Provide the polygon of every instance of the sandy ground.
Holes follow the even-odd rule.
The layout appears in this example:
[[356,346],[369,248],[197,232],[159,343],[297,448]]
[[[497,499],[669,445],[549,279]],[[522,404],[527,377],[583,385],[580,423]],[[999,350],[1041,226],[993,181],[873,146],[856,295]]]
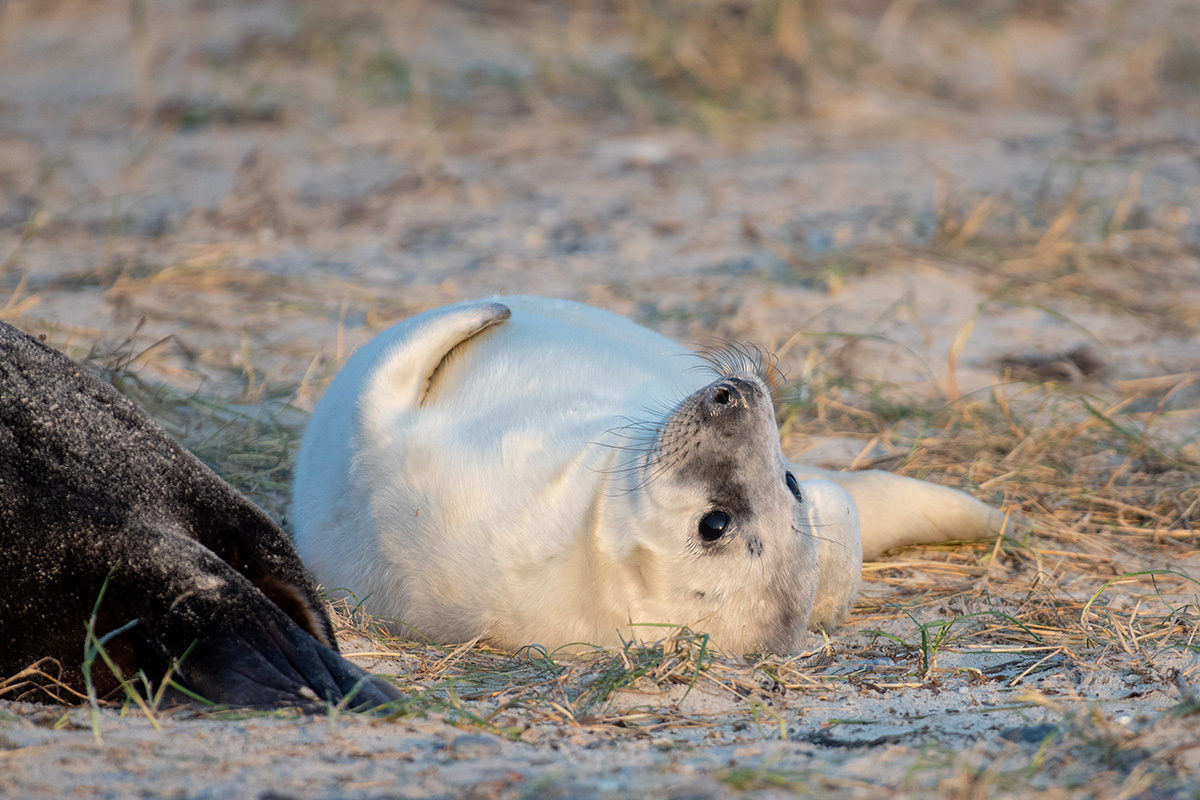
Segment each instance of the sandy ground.
[[[391,103],[356,95],[352,60],[322,50],[320,7],[273,2],[6,4],[0,31],[0,315],[78,355],[135,373],[145,400],[159,386],[179,397],[295,431],[342,359],[382,327],[428,306],[495,293],[540,293],[599,304],[698,347],[725,339],[754,342],[778,354],[804,410],[784,428],[787,455],[834,466],[905,463],[913,444],[912,422],[858,427],[841,419],[883,418],[875,393],[896,409],[1007,399],[1029,429],[1087,420],[1092,407],[1170,455],[1166,466],[1106,445],[1080,451],[1101,501],[1067,521],[1036,492],[1042,478],[982,451],[916,474],[960,486],[1027,519],[1017,544],[902,555],[868,570],[866,596],[852,625],[800,657],[766,664],[729,658],[720,670],[636,675],[586,703],[607,667],[481,652],[362,656],[363,665],[399,677],[415,700],[394,716],[161,710],[152,721],[135,708],[74,709],[0,700],[0,797],[690,797],[827,795],[1191,797],[1199,773],[1195,588],[1187,579],[1104,589],[1100,613],[1081,607],[1105,581],[1131,571],[1167,569],[1200,579],[1192,542],[1200,420],[1200,130],[1195,103],[954,102],[909,92],[860,90],[841,105],[724,134],[645,124],[618,113],[575,115],[501,80],[476,91],[470,124],[435,110],[486,64],[522,81],[538,69],[509,15],[475,17],[466,6],[402,5],[421,25],[373,4],[412,63],[411,86],[435,86]],[[161,406],[164,422],[286,524],[288,440],[261,470],[202,415]],[[1086,49],[1048,25],[1017,31],[1052,46],[1027,70],[1061,76]],[[1038,642],[982,632],[974,613],[1021,613],[1044,610]],[[1147,524],[1126,493],[1178,509],[1157,536],[1122,540]],[[973,634],[919,646],[953,617]],[[1012,381],[1030,355],[1049,356],[1036,381]],[[1138,614],[1173,632],[1139,639]],[[377,641],[349,634],[347,653],[376,651]],[[936,420],[917,438],[943,450]],[[1073,613],[1072,639],[1048,633]],[[912,584],[943,587],[926,599]],[[1066,356],[1086,345],[1091,362]]]

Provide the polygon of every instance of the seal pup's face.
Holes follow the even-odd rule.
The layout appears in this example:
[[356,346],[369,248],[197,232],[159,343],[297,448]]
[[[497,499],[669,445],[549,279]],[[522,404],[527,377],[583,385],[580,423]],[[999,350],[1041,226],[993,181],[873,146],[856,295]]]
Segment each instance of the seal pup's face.
[[817,585],[816,544],[812,534],[800,525],[803,498],[781,452],[769,388],[758,376],[744,371],[732,371],[687,397],[664,421],[643,465],[647,502],[643,528],[652,538],[641,558],[654,564],[645,586],[653,598],[644,611],[664,615],[660,621],[683,622],[711,635],[716,646],[735,652],[788,652],[807,624]]

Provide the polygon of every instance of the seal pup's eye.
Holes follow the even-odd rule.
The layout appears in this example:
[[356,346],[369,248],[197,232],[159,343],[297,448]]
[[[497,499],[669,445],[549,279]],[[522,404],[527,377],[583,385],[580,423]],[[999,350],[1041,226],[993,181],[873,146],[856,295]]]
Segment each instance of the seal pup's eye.
[[730,516],[726,512],[720,511],[712,511],[703,517],[699,524],[699,532],[701,537],[706,541],[714,541],[722,536],[729,524],[730,520]]
[[802,500],[801,492],[797,480],[790,471],[786,473],[785,483],[797,500]]

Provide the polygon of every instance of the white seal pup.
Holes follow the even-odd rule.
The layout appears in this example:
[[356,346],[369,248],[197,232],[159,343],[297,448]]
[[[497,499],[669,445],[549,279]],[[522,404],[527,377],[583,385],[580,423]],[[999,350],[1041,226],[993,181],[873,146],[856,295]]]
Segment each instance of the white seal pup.
[[733,652],[790,652],[807,626],[833,626],[845,619],[858,592],[862,558],[902,544],[982,536],[998,528],[999,513],[960,492],[884,473],[839,474],[788,463],[782,455],[768,387],[747,365],[714,366],[685,348],[627,319],[573,302],[520,297],[465,303],[420,314],[388,330],[353,355],[316,408],[303,439],[292,490],[296,548],[318,581],[330,589],[349,592],[371,613],[391,620],[396,633],[447,643],[476,639],[510,651],[536,643],[551,649],[660,639],[665,625],[685,625],[710,634],[714,645]]

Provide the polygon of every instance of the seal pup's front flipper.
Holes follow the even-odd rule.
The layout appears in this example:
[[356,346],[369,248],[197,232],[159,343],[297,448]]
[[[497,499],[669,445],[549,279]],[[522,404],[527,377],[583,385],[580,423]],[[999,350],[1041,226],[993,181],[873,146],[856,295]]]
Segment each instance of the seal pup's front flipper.
[[304,562],[332,592],[350,588],[361,600],[373,594],[378,601],[378,588],[363,592],[363,575],[387,568],[373,516],[375,491],[409,471],[396,465],[396,444],[407,424],[420,415],[413,413],[433,405],[440,377],[479,335],[511,318],[509,306],[493,301],[463,303],[421,314],[397,324],[355,351],[327,390],[309,420],[295,467],[292,488],[292,513],[294,542]]
[[831,481],[846,489],[853,497],[858,509],[862,535],[862,555],[865,560],[872,560],[884,552],[897,547],[957,540],[972,540],[992,537],[1005,532],[1006,514],[958,490],[882,471],[837,472],[791,462],[791,470],[800,479],[820,478]]
[[438,375],[466,343],[486,330],[511,318],[511,310],[502,303],[486,301],[449,307],[441,313],[421,315],[419,322],[404,330],[404,335],[393,340],[378,364],[372,367],[373,375],[367,397],[387,396],[389,404],[424,406],[434,392]]

